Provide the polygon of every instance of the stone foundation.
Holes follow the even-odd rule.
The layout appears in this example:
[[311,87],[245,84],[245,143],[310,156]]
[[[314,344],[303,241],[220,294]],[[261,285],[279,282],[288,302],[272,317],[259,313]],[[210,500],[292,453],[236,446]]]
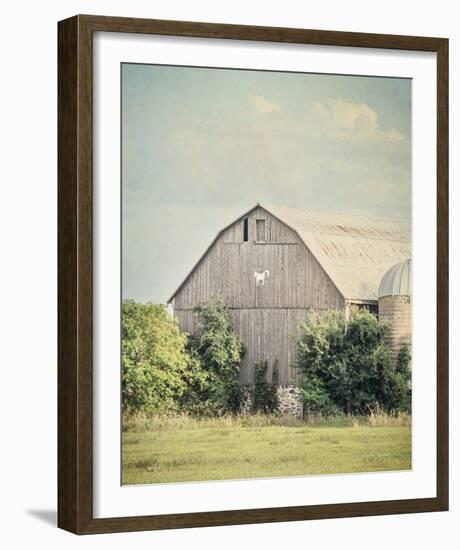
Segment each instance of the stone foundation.
[[279,400],[278,409],[281,414],[292,415],[299,418],[303,417],[303,401],[300,388],[293,386],[283,386],[281,385],[277,387],[278,402]]
[[[303,401],[300,389],[296,386],[284,385],[277,386],[278,406],[278,412],[283,415],[292,415],[299,418],[303,417]],[[247,386],[243,388],[243,397],[241,407],[241,414],[250,414],[252,411],[254,386]]]
[[246,386],[243,389],[243,395],[240,408],[240,412],[243,414],[249,414],[252,412],[253,398],[254,387]]

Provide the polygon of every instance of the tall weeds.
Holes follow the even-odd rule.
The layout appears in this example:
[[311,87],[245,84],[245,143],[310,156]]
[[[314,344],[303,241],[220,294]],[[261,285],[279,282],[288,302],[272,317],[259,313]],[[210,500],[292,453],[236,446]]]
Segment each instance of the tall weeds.
[[405,412],[388,413],[384,411],[382,407],[377,406],[373,408],[370,408],[369,413],[367,420],[368,425],[374,427],[408,426],[411,426],[411,415]]
[[355,415],[337,414],[328,416],[319,414],[309,415],[306,419],[297,418],[293,416],[273,414],[229,415],[210,417],[196,417],[185,414],[171,415],[158,415],[148,416],[143,414],[129,415],[124,415],[122,419],[122,431],[137,432],[149,432],[183,430],[190,430],[202,428],[230,429],[259,428],[275,426],[284,427],[339,427],[350,428],[363,426],[376,427],[405,427],[411,425],[411,416],[406,413],[397,413],[391,414],[378,407],[369,410],[369,415]]

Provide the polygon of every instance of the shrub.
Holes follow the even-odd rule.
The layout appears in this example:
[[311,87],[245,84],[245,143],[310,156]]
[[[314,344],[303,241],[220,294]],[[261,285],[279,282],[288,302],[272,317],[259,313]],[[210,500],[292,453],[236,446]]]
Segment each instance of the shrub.
[[410,375],[410,366],[411,356],[408,344],[407,343],[403,343],[399,351],[397,358],[397,371],[403,375],[409,377]]
[[195,311],[199,318],[201,329],[197,335],[190,338],[189,353],[200,362],[201,369],[207,376],[206,383],[196,390],[193,396],[197,412],[212,414],[237,413],[240,408],[243,391],[239,382],[239,368],[244,349],[233,330],[227,307],[221,295],[214,295],[208,302],[196,307]]
[[297,366],[302,372],[302,386],[306,413],[315,412],[333,413],[341,411],[347,414],[367,414],[370,408],[380,405],[387,411],[407,410],[407,404],[410,400],[410,392],[408,388],[408,370],[394,368],[391,363],[390,351],[384,341],[390,327],[388,323],[378,321],[376,317],[366,310],[353,309],[346,327],[343,311],[330,311],[321,315],[313,314],[302,326],[297,348]]
[[273,370],[271,383],[268,382],[268,364],[265,360],[255,364],[255,383],[252,408],[253,412],[267,414],[273,413],[277,410],[278,404],[277,386],[278,378],[278,373],[277,364],[273,365]]
[[306,376],[303,381],[302,388],[304,403],[304,413],[308,416],[319,413],[328,416],[336,415],[340,410],[334,403],[321,380],[316,376]]
[[186,349],[187,337],[180,333],[177,323],[170,316],[162,304],[142,304],[129,300],[122,303],[122,405],[124,413],[131,414],[141,412],[145,414],[162,413],[178,410],[179,399],[183,396],[189,386],[201,383],[206,378],[199,363],[190,359]]
[[401,409],[407,412],[411,412],[411,393],[410,389],[411,385],[411,369],[410,371],[411,354],[407,343],[403,343],[397,357],[396,372],[398,381],[397,386],[399,395],[400,392]]
[[189,414],[193,416],[210,415],[212,411],[207,400],[208,387],[211,382],[211,377],[209,372],[202,368],[201,360],[197,352],[192,346],[189,337],[186,348],[190,367],[190,371],[192,375],[187,381],[186,387],[183,393],[179,396],[177,405],[181,413]]

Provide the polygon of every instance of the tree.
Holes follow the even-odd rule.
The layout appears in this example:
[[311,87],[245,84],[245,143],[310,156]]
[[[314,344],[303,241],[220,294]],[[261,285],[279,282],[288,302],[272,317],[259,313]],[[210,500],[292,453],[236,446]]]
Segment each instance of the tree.
[[214,414],[235,413],[239,411],[242,397],[242,389],[239,382],[239,369],[244,350],[233,329],[227,307],[222,296],[218,294],[211,297],[209,301],[195,308],[195,312],[199,318],[201,329],[197,335],[190,338],[190,354],[200,360],[202,370],[207,374],[207,383],[199,390],[199,400],[206,403],[207,411]]
[[122,309],[122,399],[123,411],[127,413],[143,412],[147,414],[162,413],[177,410],[180,397],[184,395],[190,385],[202,376],[199,363],[191,361],[187,353],[187,336],[180,333],[177,322],[171,318],[162,304],[142,304],[129,300],[123,302]]
[[397,358],[396,370],[398,381],[397,386],[399,394],[399,388],[408,388],[409,391],[402,391],[402,395],[401,399],[403,408],[409,412],[411,409],[411,394],[410,390],[411,384],[411,371],[410,369],[411,355],[409,347],[407,343],[403,343],[399,351]]
[[267,361],[262,361],[255,364],[255,382],[252,407],[253,412],[267,414],[271,414],[276,412],[279,403],[277,391],[278,375],[277,361],[273,366],[271,381],[268,380],[268,365]]
[[410,391],[408,387],[409,369],[393,368],[390,351],[385,341],[389,328],[388,322],[379,322],[375,316],[363,309],[354,309],[346,328],[343,311],[330,311],[321,315],[313,314],[302,326],[297,348],[297,366],[303,374],[302,388],[307,412],[320,411],[324,412],[367,413],[371,407],[379,405],[388,411],[407,410],[410,399]]

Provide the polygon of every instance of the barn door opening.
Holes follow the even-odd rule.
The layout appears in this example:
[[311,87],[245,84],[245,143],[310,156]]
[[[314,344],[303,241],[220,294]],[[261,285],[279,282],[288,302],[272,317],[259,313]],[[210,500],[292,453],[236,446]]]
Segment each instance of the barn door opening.
[[265,219],[256,219],[256,241],[259,242],[263,242],[266,240],[265,231]]

